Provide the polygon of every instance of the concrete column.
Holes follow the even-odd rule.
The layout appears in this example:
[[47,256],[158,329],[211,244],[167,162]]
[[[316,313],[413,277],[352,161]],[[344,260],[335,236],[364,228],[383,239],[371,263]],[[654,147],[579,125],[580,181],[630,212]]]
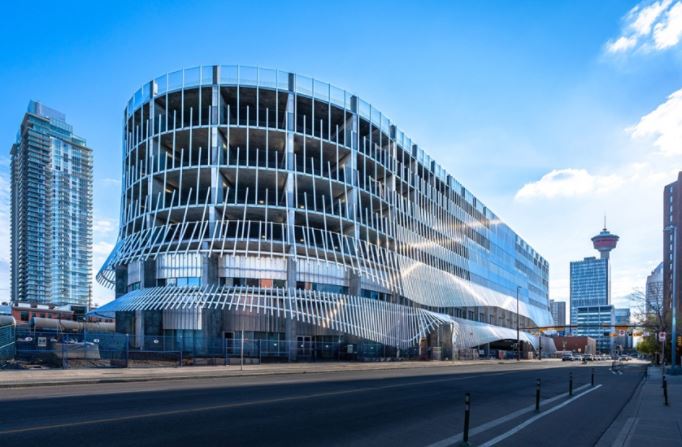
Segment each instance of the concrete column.
[[206,256],[206,255],[202,257],[202,269],[201,282],[202,286],[206,286],[215,285],[219,283],[218,269],[218,256]]
[[[358,222],[359,212],[358,193],[357,189],[359,183],[357,166],[358,164],[358,159],[357,155],[359,146],[359,118],[357,110],[357,97],[353,96],[351,99],[352,122],[350,123],[351,135],[351,156],[347,158],[346,171],[350,176],[351,187],[349,192],[348,201],[351,216],[354,222]],[[354,225],[354,230],[353,237],[359,240],[359,229],[357,225]]]
[[[359,206],[358,189],[359,181],[357,168],[358,164],[359,132],[358,99],[356,96],[351,96],[351,108],[352,116],[349,123],[346,124],[350,130],[351,136],[351,156],[346,158],[344,167],[349,178],[348,180],[351,186],[347,194],[347,198],[350,216],[355,223],[359,220]],[[361,296],[361,279],[357,273],[349,271],[348,279],[349,295]],[[357,240],[359,239],[359,226],[354,224],[350,236]]]
[[141,284],[143,288],[156,287],[156,260],[152,259],[148,259],[142,263],[141,270]]
[[126,265],[122,265],[115,268],[115,297],[117,298],[127,293],[127,286],[128,280],[127,267]]
[[[213,237],[219,217],[216,209],[216,205],[222,204],[222,180],[219,173],[218,162],[221,151],[220,145],[221,139],[218,129],[218,106],[220,102],[220,95],[219,86],[215,84],[216,79],[214,79],[214,85],[212,87],[211,107],[209,109],[211,114],[210,121],[210,178],[211,182],[210,191],[211,198],[208,211],[208,239],[203,240],[202,248],[207,249],[210,247],[210,241]],[[215,72],[220,67],[214,67],[214,77],[219,76]]]
[[143,311],[135,311],[135,320],[134,325],[135,335],[133,345],[133,347],[140,349],[144,347],[144,318]]
[[[295,169],[294,159],[295,103],[295,75],[289,74],[289,90],[287,98],[286,113],[286,144],[285,148],[287,163],[286,167],[288,171],[286,182],[286,192],[287,202],[289,206],[287,210],[287,239],[289,243],[287,262],[287,286],[291,294],[295,292],[297,276],[295,228],[295,179],[293,173]],[[288,357],[290,361],[296,361],[297,347],[295,342],[297,334],[297,326],[295,321],[291,318],[285,318],[285,335],[286,339],[289,343],[288,348]]]

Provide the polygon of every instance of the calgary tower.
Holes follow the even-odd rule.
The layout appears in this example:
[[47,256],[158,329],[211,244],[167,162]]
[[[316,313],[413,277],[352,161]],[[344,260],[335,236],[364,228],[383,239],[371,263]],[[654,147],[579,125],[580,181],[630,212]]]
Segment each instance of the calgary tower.
[[591,238],[593,245],[594,249],[599,250],[602,259],[609,259],[610,251],[616,248],[617,243],[620,237],[616,235],[609,232],[606,227],[606,222],[604,222],[604,227],[601,232],[597,235]]

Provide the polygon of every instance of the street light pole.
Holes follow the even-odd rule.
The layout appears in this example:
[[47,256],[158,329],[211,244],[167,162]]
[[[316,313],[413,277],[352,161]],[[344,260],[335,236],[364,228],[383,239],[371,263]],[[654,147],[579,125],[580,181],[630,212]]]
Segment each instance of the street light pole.
[[516,319],[517,343],[517,357],[516,355],[517,362],[520,361],[520,342],[519,321],[519,292],[521,288],[520,286],[517,286],[516,293],[516,302],[517,306]]
[[664,229],[667,231],[673,230],[672,268],[672,312],[671,317],[672,323],[671,346],[671,367],[676,368],[677,340],[676,316],[677,306],[677,279],[676,281],[677,273],[676,268],[677,258],[676,254],[677,250],[677,226],[673,225],[669,225]]

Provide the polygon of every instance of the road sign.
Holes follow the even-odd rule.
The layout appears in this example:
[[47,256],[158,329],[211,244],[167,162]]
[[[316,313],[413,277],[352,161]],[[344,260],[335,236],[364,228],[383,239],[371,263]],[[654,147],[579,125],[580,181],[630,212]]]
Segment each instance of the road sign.
[[660,342],[665,342],[666,340],[666,332],[662,331],[660,333],[659,331],[658,337]]

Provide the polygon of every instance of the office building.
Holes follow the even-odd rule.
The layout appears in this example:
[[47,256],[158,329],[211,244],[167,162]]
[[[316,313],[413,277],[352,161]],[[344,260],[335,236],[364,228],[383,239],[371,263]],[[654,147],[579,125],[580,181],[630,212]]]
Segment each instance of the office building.
[[[566,326],[566,301],[550,300],[550,310],[555,326]],[[565,328],[560,327],[556,329],[562,333]]]
[[596,340],[597,348],[602,352],[610,352],[612,348],[612,333],[615,320],[614,308],[611,304],[610,287],[610,251],[616,247],[619,238],[604,228],[599,234],[592,238],[594,248],[600,252],[600,258],[590,257],[585,258],[581,261],[570,262],[570,292],[571,324],[580,326],[572,330],[573,334],[592,337]]
[[[528,328],[552,324],[548,300],[548,262],[457,181],[378,109],[356,96],[325,83],[292,73],[248,67],[207,66],[171,73],[148,82],[131,98],[124,112],[124,154],[123,191],[119,241],[98,275],[99,281],[114,288],[117,299],[99,308],[97,313],[116,312],[117,331],[131,334],[136,347],[144,347],[144,335],[182,335],[211,350],[209,339],[295,341],[300,348],[325,340],[370,341],[400,350],[429,347],[450,357],[464,350],[493,345],[511,347],[519,324],[524,350],[540,347]],[[553,345],[543,341],[543,352],[551,352]],[[290,358],[306,355],[299,348]]]
[[64,304],[87,305],[90,290],[92,237],[92,151],[83,139],[75,135],[71,126],[66,121],[65,115],[32,100],[21,123],[16,142],[11,149],[11,299],[15,302],[60,305]]
[[660,263],[651,273],[647,278],[645,292],[645,311],[648,316],[655,317],[660,314],[663,304],[663,277],[664,263]]

